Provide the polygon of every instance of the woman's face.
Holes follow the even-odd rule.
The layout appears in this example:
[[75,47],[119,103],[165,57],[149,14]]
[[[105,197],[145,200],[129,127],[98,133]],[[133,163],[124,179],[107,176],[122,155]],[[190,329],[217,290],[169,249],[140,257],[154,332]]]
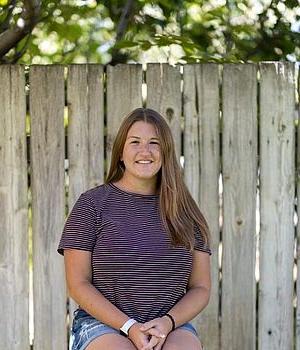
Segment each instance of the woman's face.
[[131,127],[128,132],[124,146],[122,155],[120,159],[124,162],[125,168],[124,176],[132,181],[137,180],[156,180],[156,177],[161,167],[161,151],[158,136],[155,128],[153,124],[142,121],[136,121]]

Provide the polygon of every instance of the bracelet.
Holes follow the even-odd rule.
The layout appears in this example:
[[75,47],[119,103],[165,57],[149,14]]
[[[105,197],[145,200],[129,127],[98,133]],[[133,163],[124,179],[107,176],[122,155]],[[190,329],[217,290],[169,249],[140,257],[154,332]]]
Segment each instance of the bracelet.
[[133,319],[130,319],[126,321],[120,329],[120,331],[119,329],[121,335],[128,337],[128,334],[131,327],[132,326],[136,323],[137,323],[137,321]]
[[172,331],[175,330],[175,321],[173,317],[169,314],[168,313],[164,315],[168,317],[169,317],[172,323]]

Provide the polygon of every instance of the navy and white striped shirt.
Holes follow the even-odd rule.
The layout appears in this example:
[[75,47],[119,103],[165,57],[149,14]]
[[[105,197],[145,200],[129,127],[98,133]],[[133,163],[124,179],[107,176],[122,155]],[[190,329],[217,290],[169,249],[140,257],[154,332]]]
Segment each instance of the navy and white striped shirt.
[[[184,296],[192,267],[192,254],[183,246],[171,247],[171,241],[162,224],[159,211],[159,195],[146,195],[126,192],[111,183],[98,186],[83,193],[75,204],[65,224],[58,251],[62,255],[64,249],[78,249],[92,252],[92,283],[109,301],[130,317],[142,323],[164,315]],[[195,249],[211,254],[209,247],[205,244],[199,230],[196,235]]]

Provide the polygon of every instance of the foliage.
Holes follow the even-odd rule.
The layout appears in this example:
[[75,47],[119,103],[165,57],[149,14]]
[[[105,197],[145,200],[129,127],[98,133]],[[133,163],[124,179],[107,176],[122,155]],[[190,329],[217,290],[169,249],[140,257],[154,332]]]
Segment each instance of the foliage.
[[[189,62],[208,61],[226,61],[237,62],[269,60],[300,60],[300,38],[299,27],[300,11],[297,0],[268,0],[199,0],[195,1],[185,0],[159,0],[155,1],[143,0],[134,1],[108,0],[97,1],[93,0],[55,0],[35,1],[31,2],[40,3],[40,9],[38,18],[27,35],[20,40],[13,48],[2,56],[2,62],[37,63],[77,63],[81,62],[110,63],[140,62],[147,61]],[[24,6],[31,1],[0,0],[0,43],[5,30],[16,27],[24,14]]]

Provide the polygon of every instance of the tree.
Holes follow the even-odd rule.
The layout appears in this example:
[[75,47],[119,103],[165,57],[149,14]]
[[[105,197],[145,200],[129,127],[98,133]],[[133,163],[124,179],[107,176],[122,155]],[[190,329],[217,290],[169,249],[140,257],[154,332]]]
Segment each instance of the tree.
[[[24,38],[29,36],[32,30],[39,20],[40,10],[40,1],[36,0],[24,0],[23,4],[23,8],[17,21],[11,26],[12,19],[14,18],[14,11],[17,5],[17,0],[12,0],[7,4],[7,8],[4,14],[2,13],[5,11],[1,11],[1,19],[2,19],[0,27],[0,57],[5,56],[10,49],[15,47]],[[21,57],[26,47],[26,43],[21,50],[16,50],[14,55],[11,59],[12,62],[14,62],[20,57]],[[5,4],[5,0],[1,2]]]
[[259,0],[200,0],[196,1],[184,0],[159,0],[155,1],[145,0],[104,0],[100,1],[90,0],[22,0],[0,0],[0,62],[39,63],[62,63],[83,62],[108,63],[140,62],[144,53],[151,54],[154,50],[165,54],[165,60],[177,62],[228,61],[292,60],[300,60],[300,42],[299,25],[300,13],[297,0],[270,0],[268,4]]

